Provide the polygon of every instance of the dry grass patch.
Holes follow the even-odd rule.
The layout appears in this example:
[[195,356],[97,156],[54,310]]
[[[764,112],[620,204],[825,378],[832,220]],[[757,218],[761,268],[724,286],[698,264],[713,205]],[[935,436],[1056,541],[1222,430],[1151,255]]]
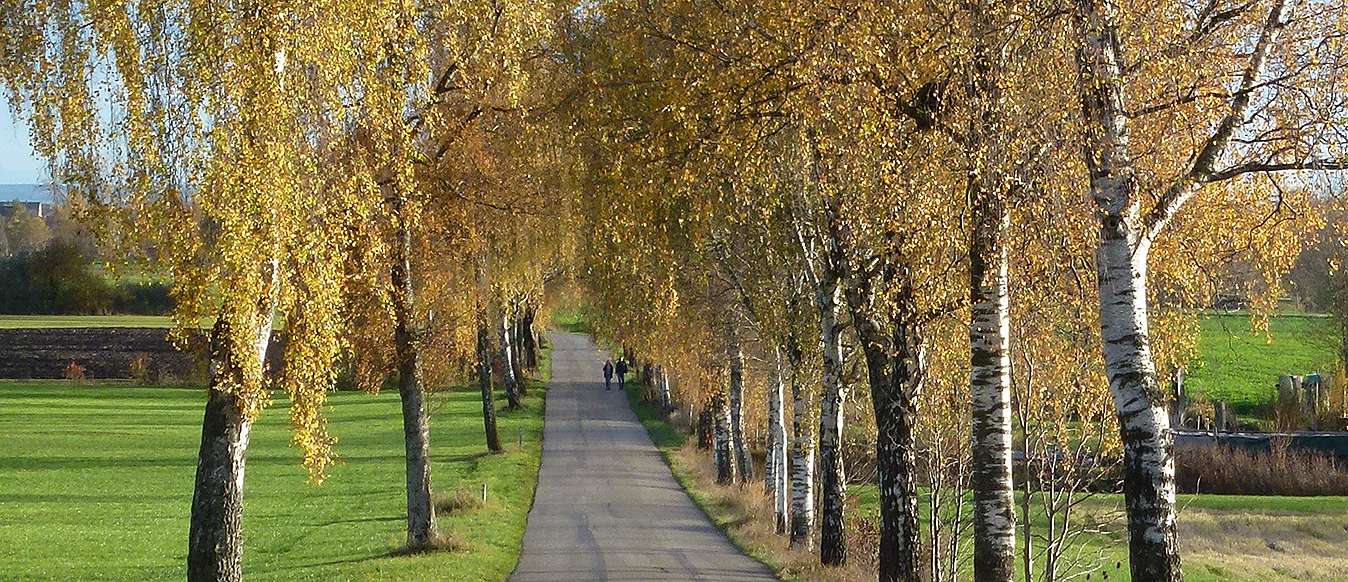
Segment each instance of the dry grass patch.
[[772,498],[765,494],[761,478],[741,486],[720,486],[715,483],[715,466],[710,456],[698,451],[691,442],[668,453],[676,475],[695,500],[721,529],[725,530],[734,543],[750,555],[769,565],[784,579],[805,582],[869,582],[875,579],[874,563],[864,559],[851,560],[847,566],[841,568],[823,567],[818,562],[817,547],[808,551],[790,549],[788,537],[774,532]]
[[1190,508],[1181,513],[1179,528],[1186,561],[1195,564],[1211,564],[1220,568],[1232,580],[1257,580],[1282,581],[1287,580],[1320,581],[1344,580],[1348,573],[1348,515],[1305,515],[1197,510]]
[[[1187,507],[1181,512],[1179,525],[1186,570],[1196,579],[1241,582],[1328,582],[1345,580],[1348,572],[1348,507],[1341,514],[1301,513],[1268,507],[1265,501],[1250,500],[1259,510],[1230,510]],[[758,479],[742,487],[725,487],[715,484],[715,466],[710,456],[688,444],[668,452],[670,461],[678,478],[700,506],[746,552],[771,566],[783,579],[805,582],[869,582],[875,579],[875,557],[866,553],[876,545],[863,537],[879,532],[870,532],[859,522],[848,523],[849,564],[841,569],[820,566],[816,548],[809,551],[790,550],[787,537],[773,532],[772,504]],[[1118,542],[1105,559],[1109,573],[1127,569],[1125,543]],[[1080,508],[1080,518],[1115,511],[1112,505],[1104,508],[1089,504]],[[1103,518],[1118,539],[1125,539],[1124,520]],[[857,517],[856,505],[849,506],[850,517]],[[1092,543],[1108,543],[1101,539]]]

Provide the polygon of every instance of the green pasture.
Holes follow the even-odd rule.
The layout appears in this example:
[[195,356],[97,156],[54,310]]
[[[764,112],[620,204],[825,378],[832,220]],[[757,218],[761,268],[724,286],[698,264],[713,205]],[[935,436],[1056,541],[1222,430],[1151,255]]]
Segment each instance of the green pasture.
[[1252,333],[1250,317],[1239,314],[1208,314],[1202,319],[1198,362],[1189,369],[1187,386],[1191,393],[1231,404],[1239,415],[1264,416],[1276,399],[1276,382],[1282,374],[1304,375],[1313,372],[1330,372],[1335,368],[1338,340],[1334,337],[1332,320],[1323,316],[1287,314],[1271,318],[1268,334]]
[[572,305],[559,308],[553,316],[553,325],[561,330],[573,333],[585,333],[587,334],[591,332],[589,320],[589,307],[582,304],[580,305]]
[[[523,410],[509,412],[499,403],[500,433],[508,451],[494,455],[485,451],[479,391],[460,387],[437,392],[430,397],[434,489],[438,495],[480,496],[484,483],[489,495],[485,505],[438,515],[440,531],[460,543],[457,550],[409,556],[392,555],[405,541],[404,447],[399,398],[393,390],[374,396],[354,391],[330,394],[328,416],[341,460],[321,486],[308,481],[290,437],[284,394],[261,417],[253,430],[247,464],[244,525],[246,577],[257,580],[389,579],[503,580],[515,567],[537,478],[542,436],[544,380],[534,380]],[[189,512],[204,400],[201,389],[149,388],[56,382],[0,382],[0,549],[0,578],[11,580],[90,579],[171,580],[183,577]]]
[[[1304,374],[1316,371],[1329,372],[1336,366],[1337,340],[1333,332],[1333,321],[1323,316],[1295,314],[1276,315],[1270,320],[1269,334],[1252,333],[1249,316],[1243,314],[1212,313],[1202,318],[1198,360],[1189,368],[1188,387],[1192,394],[1230,403],[1239,414],[1246,416],[1266,416],[1268,407],[1276,398],[1276,380],[1282,374]],[[0,328],[137,327],[172,327],[171,318],[164,316],[112,315],[108,316],[0,315]],[[569,307],[555,313],[555,324],[564,330],[582,333],[588,332],[587,311],[584,307]]]
[[155,328],[169,328],[173,326],[172,318],[165,316],[137,315],[0,315],[0,329],[10,329],[33,328],[41,329],[58,328],[116,328],[120,327]]

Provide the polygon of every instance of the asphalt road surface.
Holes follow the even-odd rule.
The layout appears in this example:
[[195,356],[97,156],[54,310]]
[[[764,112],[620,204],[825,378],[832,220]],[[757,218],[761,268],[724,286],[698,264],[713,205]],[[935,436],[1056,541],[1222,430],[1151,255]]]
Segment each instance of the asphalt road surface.
[[776,580],[769,569],[740,552],[698,509],[676,481],[617,386],[606,393],[602,380],[602,356],[588,337],[576,334],[552,333],[552,381],[548,391],[542,461],[534,506],[529,514],[522,555],[511,580],[519,581]]

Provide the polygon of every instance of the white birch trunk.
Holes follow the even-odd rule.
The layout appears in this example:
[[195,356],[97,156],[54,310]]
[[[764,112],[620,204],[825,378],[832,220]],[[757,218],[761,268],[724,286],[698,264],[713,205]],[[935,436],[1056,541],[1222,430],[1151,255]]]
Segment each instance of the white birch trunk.
[[995,2],[982,0],[972,12],[974,42],[975,96],[983,105],[974,133],[978,171],[973,207],[973,234],[969,260],[971,315],[970,336],[972,472],[970,481],[974,499],[974,578],[983,582],[1011,582],[1015,577],[1015,519],[1012,471],[1011,381],[1009,351],[1010,322],[1006,238],[1010,223],[1007,208],[1009,155],[1004,143],[1002,79],[1005,59],[998,36],[1004,23],[998,21]]
[[499,348],[502,371],[509,408],[513,410],[520,408],[520,379],[516,378],[514,356],[510,334],[510,325],[508,317],[503,309],[499,319],[498,333],[499,337]]
[[778,374],[772,392],[771,458],[773,483],[771,487],[774,496],[776,533],[781,534],[787,533],[789,522],[789,502],[790,494],[788,477],[789,467],[787,451],[785,413],[785,386],[787,379],[779,360]]
[[[976,244],[971,267],[972,290],[971,361],[972,436],[973,440],[971,485],[974,491],[974,573],[977,580],[1006,581],[1014,580],[1015,529],[1011,455],[1012,449],[1009,342],[1010,320],[1007,279],[1008,259],[999,234],[989,233],[988,245]],[[990,226],[1004,233],[1007,216],[1002,212],[1000,218],[988,217],[1000,224]]]
[[[251,425],[236,396],[218,389],[221,384],[238,382],[240,361],[232,356],[225,326],[221,321],[211,336],[210,387],[204,417],[190,518],[187,578],[194,581],[242,581],[242,532],[244,477]],[[272,315],[269,308],[260,316],[255,345],[258,366],[264,369],[272,328]]]
[[395,322],[394,337],[400,400],[403,417],[405,452],[405,478],[408,510],[407,521],[407,545],[410,549],[427,547],[436,535],[435,514],[432,498],[432,487],[429,445],[429,423],[425,402],[425,391],[422,382],[419,340],[414,321],[415,289],[412,278],[411,251],[412,235],[404,214],[405,199],[400,193],[395,199],[395,216],[398,226],[398,238],[394,264],[391,270],[391,280],[395,288],[393,295]]
[[717,469],[717,483],[727,485],[735,483],[736,479],[733,445],[730,426],[731,422],[731,412],[726,398],[721,394],[717,394],[711,401],[714,430],[714,456]]
[[743,381],[744,355],[739,339],[738,334],[732,331],[731,336],[732,343],[730,351],[729,395],[730,403],[730,426],[732,443],[737,476],[741,482],[746,482],[752,477],[752,468],[743,427]]
[[1176,493],[1172,435],[1168,416],[1157,380],[1149,343],[1146,290],[1147,243],[1136,249],[1124,239],[1102,237],[1097,256],[1100,281],[1101,323],[1106,370],[1124,443],[1124,492],[1129,524],[1131,565],[1134,580],[1171,582],[1181,580],[1176,525]]
[[487,311],[479,306],[476,335],[477,345],[476,355],[478,359],[477,368],[485,436],[487,448],[492,452],[499,452],[503,450],[500,443],[497,418],[493,395],[491,363],[490,336]]
[[[1100,236],[1096,256],[1098,270],[1101,331],[1106,371],[1124,444],[1124,492],[1128,520],[1131,574],[1134,582],[1179,582],[1182,578],[1176,528],[1174,466],[1169,421],[1157,380],[1149,343],[1146,278],[1149,249],[1147,218],[1142,217],[1136,172],[1131,157],[1124,93],[1124,70],[1113,6],[1082,1],[1076,5],[1075,22],[1078,29],[1077,61],[1083,112],[1091,131],[1085,150],[1092,195],[1099,209]],[[1171,209],[1164,209],[1151,218],[1160,227]],[[1174,204],[1182,204],[1182,195]]]
[[808,550],[812,547],[815,517],[814,508],[814,472],[815,458],[813,442],[809,435],[811,401],[806,386],[801,382],[798,373],[801,358],[799,350],[793,346],[788,351],[792,404],[792,423],[790,473],[791,502],[790,513],[790,548],[798,550]]
[[669,377],[667,372],[662,365],[658,369],[658,379],[660,390],[660,397],[662,412],[667,414],[671,411],[672,397]]
[[777,424],[783,420],[779,412],[780,400],[780,375],[774,379],[774,385],[768,392],[768,402],[767,409],[769,414],[764,468],[764,491],[769,494],[776,494],[777,474],[776,453],[778,444],[776,440],[776,432]]

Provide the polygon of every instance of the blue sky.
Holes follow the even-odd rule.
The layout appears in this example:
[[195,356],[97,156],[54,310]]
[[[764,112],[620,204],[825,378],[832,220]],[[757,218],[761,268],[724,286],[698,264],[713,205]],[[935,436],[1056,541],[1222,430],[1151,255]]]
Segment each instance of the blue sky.
[[0,184],[22,184],[39,183],[45,181],[45,165],[37,159],[30,145],[28,126],[21,120],[17,120],[7,108],[0,112]]

